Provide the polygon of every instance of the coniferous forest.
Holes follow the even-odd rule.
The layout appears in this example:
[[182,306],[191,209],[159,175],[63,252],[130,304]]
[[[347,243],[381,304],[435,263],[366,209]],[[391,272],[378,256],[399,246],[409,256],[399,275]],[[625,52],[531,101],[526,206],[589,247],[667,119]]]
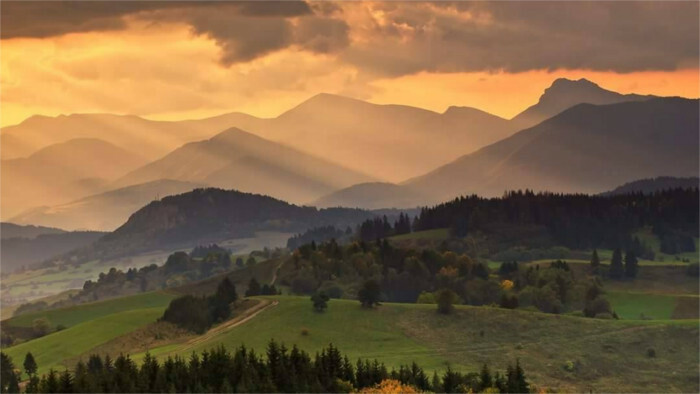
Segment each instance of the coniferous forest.
[[291,349],[271,339],[263,356],[242,345],[231,351],[222,346],[198,354],[194,353],[187,359],[170,356],[161,363],[147,352],[139,366],[127,355],[121,355],[113,359],[108,356],[91,355],[85,362],[81,360],[70,370],[56,371],[52,369],[46,374],[37,376],[37,365],[32,354],[28,353],[21,367],[3,352],[1,357],[3,382],[0,387],[3,393],[20,393],[19,382],[23,373],[28,379],[23,391],[27,393],[160,393],[177,392],[181,393],[286,392],[350,392],[379,386],[395,380],[404,392],[479,392],[530,393],[530,385],[518,360],[503,371],[492,372],[486,364],[480,372],[463,373],[448,367],[444,373],[430,375],[415,363],[390,370],[377,360],[359,359],[353,362],[331,343],[313,356],[293,345]]

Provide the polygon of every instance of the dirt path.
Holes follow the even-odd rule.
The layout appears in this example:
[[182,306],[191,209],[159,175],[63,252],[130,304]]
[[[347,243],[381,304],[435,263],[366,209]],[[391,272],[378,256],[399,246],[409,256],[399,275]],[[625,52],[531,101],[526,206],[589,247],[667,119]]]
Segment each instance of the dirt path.
[[242,314],[215,327],[200,336],[193,338],[185,343],[184,345],[179,351],[189,350],[191,348],[233,328],[245,323],[253,318],[263,311],[271,307],[278,305],[278,300],[273,300],[261,299],[256,305],[248,309]]

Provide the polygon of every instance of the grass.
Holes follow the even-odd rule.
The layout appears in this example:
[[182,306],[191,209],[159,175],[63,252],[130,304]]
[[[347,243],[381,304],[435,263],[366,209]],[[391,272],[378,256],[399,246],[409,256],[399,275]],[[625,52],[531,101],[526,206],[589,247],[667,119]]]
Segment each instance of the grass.
[[32,352],[38,364],[40,374],[45,373],[51,368],[58,368],[63,361],[77,356],[103,343],[154,321],[161,316],[163,311],[162,307],[138,309],[114,313],[83,322],[67,329],[2,350],[12,358],[16,365],[21,365],[27,352]]
[[150,292],[131,296],[84,304],[58,309],[24,314],[2,322],[3,325],[22,327],[31,327],[34,320],[40,318],[47,318],[52,326],[61,325],[67,327],[71,327],[92,320],[122,312],[140,309],[157,308],[164,309],[175,296],[173,294],[162,292]]
[[698,319],[697,303],[698,297],[694,295],[671,295],[625,292],[608,292],[606,295],[616,313],[623,319],[652,319],[659,320],[682,319]]
[[[153,349],[150,353],[160,357],[178,354],[184,356],[219,345],[233,347],[243,344],[263,353],[270,338],[314,352],[331,342],[354,359],[360,357],[376,358],[391,367],[415,361],[428,370],[443,370],[448,363],[464,371],[477,371],[484,362],[501,371],[516,359],[520,360],[530,378],[539,386],[561,391],[610,391],[698,392],[698,321],[623,321],[590,319],[484,307],[458,306],[454,314],[447,316],[437,314],[434,305],[386,304],[374,310],[364,310],[353,300],[331,300],[327,311],[321,314],[313,312],[308,297],[275,297],[281,303],[267,309],[247,323],[224,332],[192,347],[176,343]],[[571,373],[562,367],[570,360],[576,368]],[[656,358],[649,358],[646,351],[650,348],[656,349]],[[138,360],[143,354],[134,356]]]
[[643,293],[615,292],[608,292],[606,295],[616,313],[623,319],[655,319],[666,320],[671,319],[673,311],[675,307],[677,297],[672,295],[647,294]]

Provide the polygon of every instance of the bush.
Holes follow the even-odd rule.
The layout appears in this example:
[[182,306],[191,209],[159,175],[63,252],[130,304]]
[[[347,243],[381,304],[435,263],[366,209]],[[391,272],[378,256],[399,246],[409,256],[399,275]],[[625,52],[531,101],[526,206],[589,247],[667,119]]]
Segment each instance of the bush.
[[436,301],[434,293],[425,291],[421,292],[416,301],[417,304],[436,304]]
[[50,323],[48,319],[44,318],[38,318],[33,321],[32,326],[33,333],[35,337],[41,337],[47,335],[50,331]]
[[568,372],[574,372],[576,368],[576,363],[570,360],[567,360],[564,364],[562,368]]
[[324,312],[327,307],[327,303],[330,299],[326,293],[321,291],[315,293],[311,296],[311,300],[313,304],[313,307],[316,312]]
[[651,348],[650,348],[648,349],[647,350],[647,357],[651,358],[655,358],[656,356],[656,354],[655,349]]

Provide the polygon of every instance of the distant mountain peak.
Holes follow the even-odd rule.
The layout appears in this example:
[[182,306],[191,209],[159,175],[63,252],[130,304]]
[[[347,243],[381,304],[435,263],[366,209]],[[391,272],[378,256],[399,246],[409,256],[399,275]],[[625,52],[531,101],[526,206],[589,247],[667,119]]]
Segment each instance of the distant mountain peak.
[[597,94],[621,96],[621,94],[601,88],[598,84],[584,78],[573,80],[565,78],[558,78],[546,89],[538,101],[541,102],[551,100],[561,100],[563,95],[587,95]]
[[597,105],[604,105],[630,101],[639,101],[653,97],[634,94],[623,94],[603,88],[594,82],[584,78],[576,80],[564,78],[558,78],[547,88],[539,98],[538,102],[512,119],[524,129],[535,125],[576,105],[585,103]]

